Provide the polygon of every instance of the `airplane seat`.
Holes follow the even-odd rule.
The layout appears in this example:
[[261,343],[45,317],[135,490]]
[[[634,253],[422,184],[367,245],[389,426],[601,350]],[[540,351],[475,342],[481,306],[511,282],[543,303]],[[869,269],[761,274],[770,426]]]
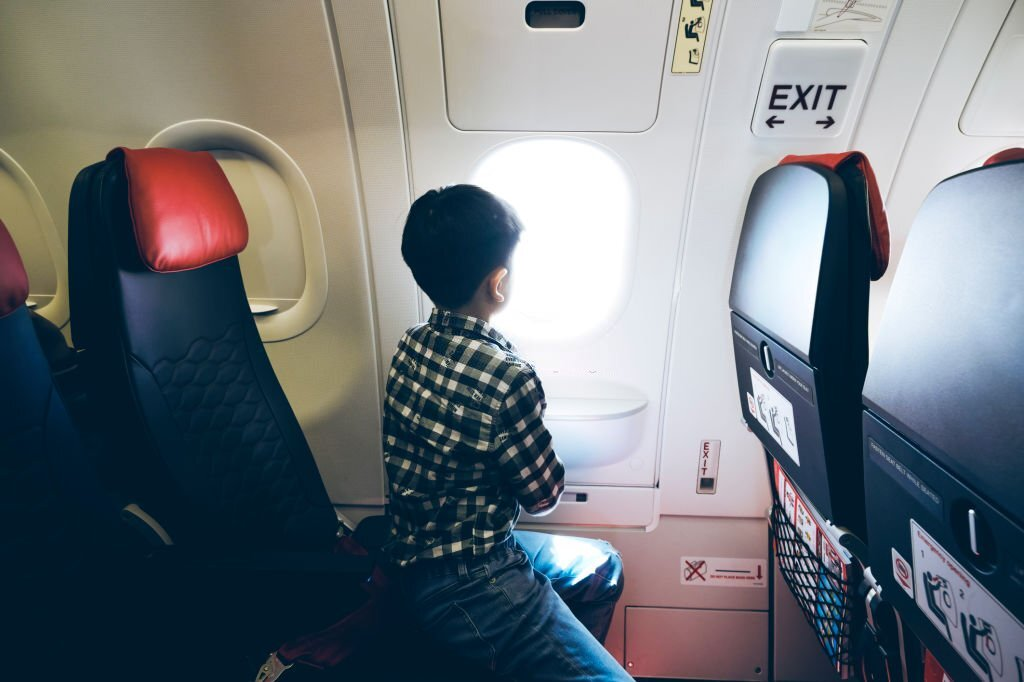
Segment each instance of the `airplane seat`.
[[750,195],[737,252],[730,299],[733,336],[740,401],[745,421],[789,478],[824,517],[864,538],[863,490],[853,482],[861,480],[860,435],[860,394],[868,360],[868,318],[869,282],[882,276],[887,265],[888,241],[887,222],[868,159],[857,152],[804,157],[791,156],[757,178]]
[[878,332],[863,392],[863,455],[871,560],[884,594],[946,672],[955,680],[1024,680],[1024,484],[1020,458],[1024,450],[1024,341],[1024,273],[1019,258],[1024,248],[1024,149],[996,155],[987,166],[962,173],[939,183],[923,202],[910,231]]
[[263,547],[296,550],[331,551],[339,525],[305,438],[268,360],[249,308],[236,255],[248,242],[247,224],[239,202],[215,159],[207,153],[165,149],[115,150],[102,162],[86,168],[77,177],[72,190],[70,218],[70,270],[72,330],[93,395],[90,402],[112,417],[104,423],[115,442],[117,471],[130,472],[122,484],[134,488],[176,537],[191,544],[228,549]]
[[105,498],[98,480],[88,466],[88,459],[52,379],[49,364],[39,343],[30,311],[24,304],[28,291],[28,278],[10,234],[0,221],[0,375],[4,389],[0,393],[0,463],[4,492],[0,508],[0,521],[4,529],[0,536],[0,561],[7,569],[23,568],[26,575],[55,571],[73,573],[77,564],[85,559],[91,547],[113,547],[121,525],[113,501]]
[[58,326],[33,310],[29,310],[29,316],[31,320],[40,346],[54,375],[58,375],[73,369],[77,363],[74,350],[68,346]]
[[[321,630],[343,633],[346,642],[328,642],[333,651],[348,651],[349,641],[364,636],[351,623],[373,623],[376,603],[366,590],[373,559],[344,551],[340,525],[304,436],[268,360],[247,302],[237,256],[249,239],[245,217],[226,176],[210,153],[157,148],[137,150],[118,148],[106,160],[81,170],[73,185],[70,206],[69,253],[72,330],[90,392],[91,416],[113,445],[106,472],[162,520],[185,557],[182,568],[231,620],[232,638],[259,660],[283,642],[299,642],[293,649],[317,655],[320,640],[307,636]],[[371,522],[355,535],[370,546],[382,530]],[[221,558],[208,570],[205,557]]]
[[888,227],[874,175],[866,156],[856,153],[788,157],[756,179],[750,194],[737,251],[730,298],[734,353],[741,408],[746,423],[766,449],[774,500],[770,521],[776,565],[826,653],[843,679],[876,650],[877,636],[865,630],[869,615],[858,593],[863,581],[866,529],[860,448],[860,395],[868,361],[868,309],[870,281],[884,274],[888,257]]
[[[170,630],[162,628],[168,617],[162,595],[168,591],[153,572],[148,572],[145,557],[153,545],[119,514],[115,499],[102,487],[91,456],[71,420],[38,337],[30,310],[24,304],[29,289],[26,273],[10,234],[0,221],[0,386],[0,490],[0,559],[5,579],[0,635],[5,645],[4,672],[20,679],[52,679],[79,674],[103,652],[104,679],[140,679],[139,671],[151,669],[153,660],[176,640]],[[107,652],[112,641],[118,643],[116,653]]]

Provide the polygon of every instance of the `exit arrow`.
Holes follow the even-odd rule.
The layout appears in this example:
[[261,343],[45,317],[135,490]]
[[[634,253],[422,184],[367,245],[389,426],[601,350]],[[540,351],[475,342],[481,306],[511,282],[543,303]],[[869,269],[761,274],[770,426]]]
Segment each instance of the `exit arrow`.
[[823,126],[823,129],[827,129],[833,126],[836,122],[834,118],[829,114],[825,120],[819,120],[815,123]]
[[769,119],[766,120],[766,123],[770,128],[774,129],[775,125],[780,125],[785,123],[785,120],[779,119],[773,114]]

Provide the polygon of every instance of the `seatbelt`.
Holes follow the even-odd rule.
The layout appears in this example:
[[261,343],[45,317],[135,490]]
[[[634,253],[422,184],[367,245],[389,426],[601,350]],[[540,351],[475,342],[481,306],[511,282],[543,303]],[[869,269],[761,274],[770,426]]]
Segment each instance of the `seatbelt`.
[[[301,636],[286,643],[270,654],[258,672],[255,682],[275,682],[289,669],[298,664],[322,670],[332,668],[341,664],[382,631],[385,620],[394,609],[389,607],[390,582],[383,572],[380,566],[376,566],[364,586],[369,599],[357,609],[324,630]],[[360,556],[366,556],[369,552],[350,536],[342,536],[334,549],[338,553]]]

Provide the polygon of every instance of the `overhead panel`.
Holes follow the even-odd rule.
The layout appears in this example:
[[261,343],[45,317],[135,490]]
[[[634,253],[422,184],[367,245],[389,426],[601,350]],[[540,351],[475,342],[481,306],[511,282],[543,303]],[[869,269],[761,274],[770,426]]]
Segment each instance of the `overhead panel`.
[[1011,10],[991,50],[964,109],[960,122],[960,129],[965,135],[980,136],[1024,136],[1024,90],[1021,86],[1021,75],[1024,71],[1024,2],[1017,2]]
[[445,83],[449,121],[459,130],[589,131],[638,132],[651,128],[657,117],[663,67],[671,22],[672,0],[643,0],[639,2],[592,0],[585,2],[481,2],[477,0],[440,0],[440,11]]

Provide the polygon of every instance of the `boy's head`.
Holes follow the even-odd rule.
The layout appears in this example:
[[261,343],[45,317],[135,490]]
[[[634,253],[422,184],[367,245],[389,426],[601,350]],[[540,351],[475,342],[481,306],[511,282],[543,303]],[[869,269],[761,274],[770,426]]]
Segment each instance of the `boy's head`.
[[401,248],[403,257],[418,284],[437,306],[456,310],[471,303],[478,294],[484,297],[491,296],[496,307],[505,299],[501,291],[521,230],[520,222],[512,208],[496,196],[474,185],[461,184],[427,192],[412,204],[405,224]]

